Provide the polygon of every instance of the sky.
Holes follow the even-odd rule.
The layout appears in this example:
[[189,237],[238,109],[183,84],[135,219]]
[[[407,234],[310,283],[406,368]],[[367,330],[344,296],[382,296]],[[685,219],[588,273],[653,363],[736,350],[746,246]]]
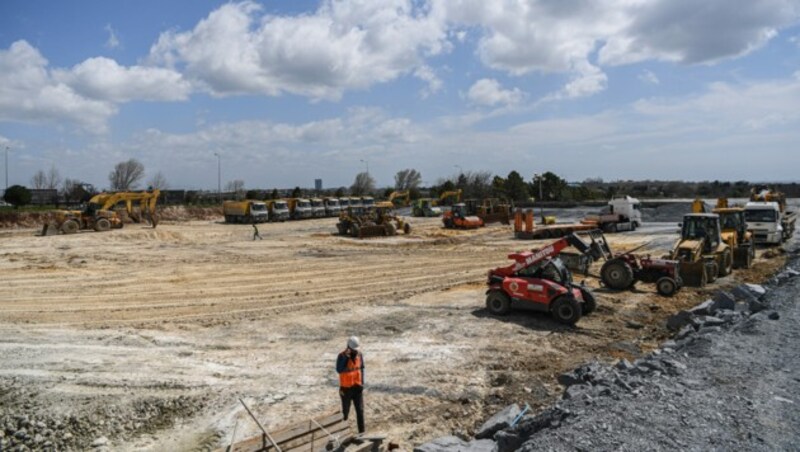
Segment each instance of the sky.
[[319,177],[325,187],[351,186],[357,172],[368,171],[380,187],[393,185],[397,170],[417,168],[426,186],[467,171],[485,171],[504,176],[514,169],[529,181],[536,172],[552,171],[570,181],[628,179],[798,181],[800,170],[800,0],[325,0],[321,1],[99,0],[3,0],[0,4],[0,150],[8,148],[8,184],[29,185],[34,172],[55,167],[62,176],[106,187],[114,164],[134,157],[145,165],[146,181],[160,171],[172,188],[216,189],[219,168],[223,184],[238,178],[249,188],[312,187]]

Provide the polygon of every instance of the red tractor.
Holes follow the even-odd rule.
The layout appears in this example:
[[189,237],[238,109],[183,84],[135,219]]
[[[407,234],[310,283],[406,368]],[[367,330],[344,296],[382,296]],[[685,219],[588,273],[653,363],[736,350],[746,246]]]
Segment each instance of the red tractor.
[[582,317],[595,310],[596,302],[592,293],[585,286],[573,284],[571,272],[558,257],[562,250],[572,245],[580,251],[597,259],[602,251],[595,241],[588,245],[575,235],[571,234],[541,249],[509,254],[509,258],[514,260],[513,264],[491,270],[488,275],[488,286],[486,304],[489,311],[496,315],[505,315],[510,311],[512,302],[523,303],[532,309],[551,313],[560,323],[573,325]]

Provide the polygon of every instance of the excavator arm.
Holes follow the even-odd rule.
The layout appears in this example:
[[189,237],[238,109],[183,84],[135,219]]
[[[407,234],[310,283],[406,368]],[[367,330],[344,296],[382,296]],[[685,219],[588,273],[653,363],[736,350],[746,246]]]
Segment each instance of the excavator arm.
[[409,205],[410,201],[410,191],[405,190],[407,191],[395,191],[390,194],[388,200],[389,202],[393,202],[395,199],[400,198],[404,200],[402,205],[406,206]]
[[450,191],[446,191],[441,194],[439,198],[439,202],[443,202],[447,199],[451,197],[455,197],[456,201],[455,202],[457,203],[461,201],[462,190],[461,189],[457,189],[457,190]]

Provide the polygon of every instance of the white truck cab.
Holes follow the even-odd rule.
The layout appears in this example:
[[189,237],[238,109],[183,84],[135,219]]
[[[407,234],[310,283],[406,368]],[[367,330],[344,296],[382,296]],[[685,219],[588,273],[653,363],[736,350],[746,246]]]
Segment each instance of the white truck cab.
[[745,217],[748,229],[753,230],[754,239],[754,243],[779,244],[783,241],[784,233],[783,225],[781,223],[781,213],[779,204],[776,202],[770,202],[752,201],[745,204]]
[[628,196],[623,196],[625,197],[613,198],[607,203],[610,209],[610,213],[617,214],[628,219],[633,224],[634,229],[642,224],[641,203],[638,199]]

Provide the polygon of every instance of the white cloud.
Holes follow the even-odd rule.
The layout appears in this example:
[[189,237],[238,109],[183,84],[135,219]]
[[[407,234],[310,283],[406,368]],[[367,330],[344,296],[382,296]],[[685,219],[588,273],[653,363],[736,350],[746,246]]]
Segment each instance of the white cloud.
[[638,79],[642,82],[647,84],[656,85],[660,84],[660,80],[652,71],[645,69],[638,75]]
[[519,103],[524,98],[524,93],[517,88],[511,89],[504,89],[498,81],[494,79],[481,79],[474,83],[470,88],[466,96],[471,103],[482,106],[511,105]]
[[0,50],[0,120],[27,122],[71,122],[91,131],[104,132],[106,127],[106,120],[116,112],[116,107],[111,103],[105,101],[86,98],[77,93],[68,85],[53,78],[47,68],[48,62],[37,50],[25,41],[17,41],[7,50]]
[[109,35],[107,40],[105,46],[110,49],[115,49],[120,46],[120,42],[117,36],[115,31],[109,23],[103,28]]
[[120,66],[113,60],[102,57],[95,57],[85,61],[68,70],[54,70],[53,74],[55,79],[66,84],[82,95],[87,97],[106,101],[123,102],[134,100],[149,100],[174,101],[187,99],[191,89],[189,82],[183,79],[181,74],[169,69],[139,66],[127,67]]
[[414,76],[421,80],[425,81],[427,85],[421,92],[421,97],[426,98],[442,89],[443,84],[442,80],[438,77],[433,69],[428,66],[421,66],[414,71]]
[[436,16],[406,0],[393,0],[389,2],[343,1],[325,1],[314,14],[291,16],[261,15],[261,7],[254,2],[229,3],[212,12],[191,31],[163,33],[151,49],[150,60],[181,68],[189,76],[205,84],[212,93],[219,95],[247,93],[273,96],[286,92],[318,99],[339,99],[345,90],[362,89],[415,72],[424,74],[424,57],[440,54],[448,49],[445,27]]

